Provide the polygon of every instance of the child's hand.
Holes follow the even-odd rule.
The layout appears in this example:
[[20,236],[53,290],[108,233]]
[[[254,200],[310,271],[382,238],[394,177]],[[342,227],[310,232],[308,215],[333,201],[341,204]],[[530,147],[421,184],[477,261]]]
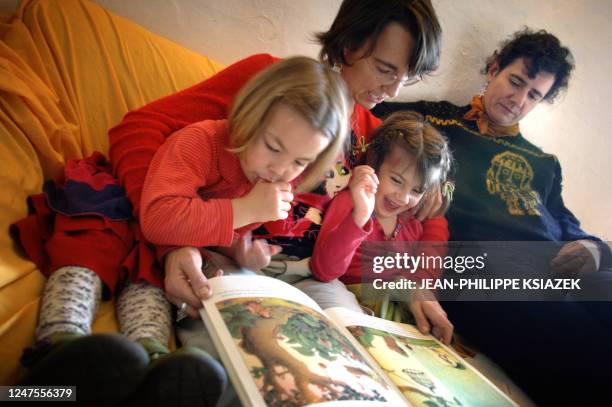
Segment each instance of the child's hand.
[[415,318],[417,326],[420,332],[425,334],[430,333],[439,340],[445,344],[449,345],[452,338],[454,327],[447,317],[447,315],[431,291],[426,289],[417,289],[412,291],[409,303],[409,308]]
[[282,219],[286,219],[291,208],[291,203],[293,199],[293,195],[291,191],[291,186],[289,183],[279,182],[270,183],[266,182],[258,182],[251,190],[248,194],[241,198],[231,200],[232,204],[234,216],[234,229],[253,223],[272,221]]
[[252,234],[249,232],[240,238],[236,246],[234,253],[234,259],[241,267],[256,271],[257,271],[269,265],[272,255],[282,252],[282,246],[268,244],[266,240],[260,239],[252,240]]
[[362,228],[370,218],[375,206],[375,196],[379,181],[377,176],[373,168],[366,165],[354,167],[351,179],[349,183],[349,187],[354,205],[352,215],[358,227]]

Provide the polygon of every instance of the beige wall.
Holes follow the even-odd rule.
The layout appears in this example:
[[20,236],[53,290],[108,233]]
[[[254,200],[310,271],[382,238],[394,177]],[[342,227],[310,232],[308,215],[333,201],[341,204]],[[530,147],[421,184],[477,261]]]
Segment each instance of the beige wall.
[[[582,222],[586,230],[612,241],[612,138],[610,134],[608,95],[612,95],[612,81],[608,78],[612,68],[612,2],[605,0],[432,0],[441,20],[445,37],[441,69],[424,83],[404,90],[398,99],[413,100],[418,98],[444,99],[463,104],[482,86],[483,79],[478,72],[484,59],[505,36],[525,25],[550,30],[572,49],[577,62],[577,67],[568,93],[552,106],[542,104],[522,124],[522,130],[528,139],[548,152],[558,155],[564,171],[564,196],[567,205]],[[339,0],[95,0],[110,9],[164,36],[227,64],[252,53],[268,52],[278,56],[301,54],[316,56],[318,47],[311,43],[311,32],[328,28],[340,4]],[[15,4],[16,0],[0,0],[0,10]]]

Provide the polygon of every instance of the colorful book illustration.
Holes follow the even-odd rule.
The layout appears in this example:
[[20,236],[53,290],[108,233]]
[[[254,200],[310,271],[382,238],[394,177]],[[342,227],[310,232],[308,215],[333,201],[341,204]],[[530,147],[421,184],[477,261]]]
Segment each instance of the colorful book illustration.
[[413,326],[384,320],[340,308],[321,310],[312,299],[291,285],[269,277],[236,275],[210,279],[214,295],[205,301],[201,314],[241,401],[246,406],[402,406],[515,406],[510,399],[454,352],[431,336],[421,334]]

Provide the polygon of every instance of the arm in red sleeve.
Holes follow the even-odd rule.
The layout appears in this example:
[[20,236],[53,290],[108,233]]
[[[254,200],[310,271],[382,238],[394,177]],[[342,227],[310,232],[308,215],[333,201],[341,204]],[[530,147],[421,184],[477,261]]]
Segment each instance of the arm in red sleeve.
[[[422,222],[423,231],[420,240],[422,242],[419,253],[423,252],[425,256],[438,256],[443,258],[447,252],[447,247],[446,243],[449,237],[448,221],[442,216],[430,219],[427,219]],[[437,278],[441,276],[443,271],[442,269],[434,268],[429,268],[423,278]]]
[[310,264],[313,277],[321,281],[327,282],[339,277],[346,272],[358,248],[372,231],[373,223],[370,218],[362,230],[358,227],[352,217],[352,211],[353,205],[350,192],[347,190],[342,192],[333,199],[324,215],[323,223],[320,232],[317,237]]
[[449,238],[448,221],[442,216],[430,219],[427,219],[422,222],[423,229],[423,233],[420,240],[427,242],[429,241],[434,242],[447,242]]
[[260,54],[249,57],[234,64],[208,79],[190,88],[151,103],[126,115],[120,123],[109,131],[109,154],[114,171],[134,208],[134,214],[137,218],[140,210],[142,188],[147,170],[155,153],[169,135],[189,124],[208,119],[214,120],[227,118],[230,104],[234,97],[249,79],[262,70],[278,60],[267,54]]
[[[160,148],[152,162],[144,184],[142,199],[142,213],[140,218],[142,231],[146,239],[157,245],[204,246],[225,246],[231,244],[233,236],[233,214],[230,199],[202,199],[199,194],[200,189],[216,181],[213,177],[213,171],[219,166],[217,149],[222,148],[221,142],[213,140],[213,133],[219,130],[221,126],[213,126],[209,128],[196,124],[179,131]],[[207,124],[220,122],[203,122]]]

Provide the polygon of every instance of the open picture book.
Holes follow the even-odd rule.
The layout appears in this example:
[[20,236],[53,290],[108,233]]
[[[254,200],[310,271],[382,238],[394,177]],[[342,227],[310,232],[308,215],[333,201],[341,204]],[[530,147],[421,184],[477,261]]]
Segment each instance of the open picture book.
[[515,406],[516,404],[451,349],[429,335],[423,335],[414,326],[385,320],[341,308],[321,309],[310,297],[291,285],[270,277],[235,275],[209,279],[214,295],[205,301],[201,314],[241,401],[246,406],[402,406]]

